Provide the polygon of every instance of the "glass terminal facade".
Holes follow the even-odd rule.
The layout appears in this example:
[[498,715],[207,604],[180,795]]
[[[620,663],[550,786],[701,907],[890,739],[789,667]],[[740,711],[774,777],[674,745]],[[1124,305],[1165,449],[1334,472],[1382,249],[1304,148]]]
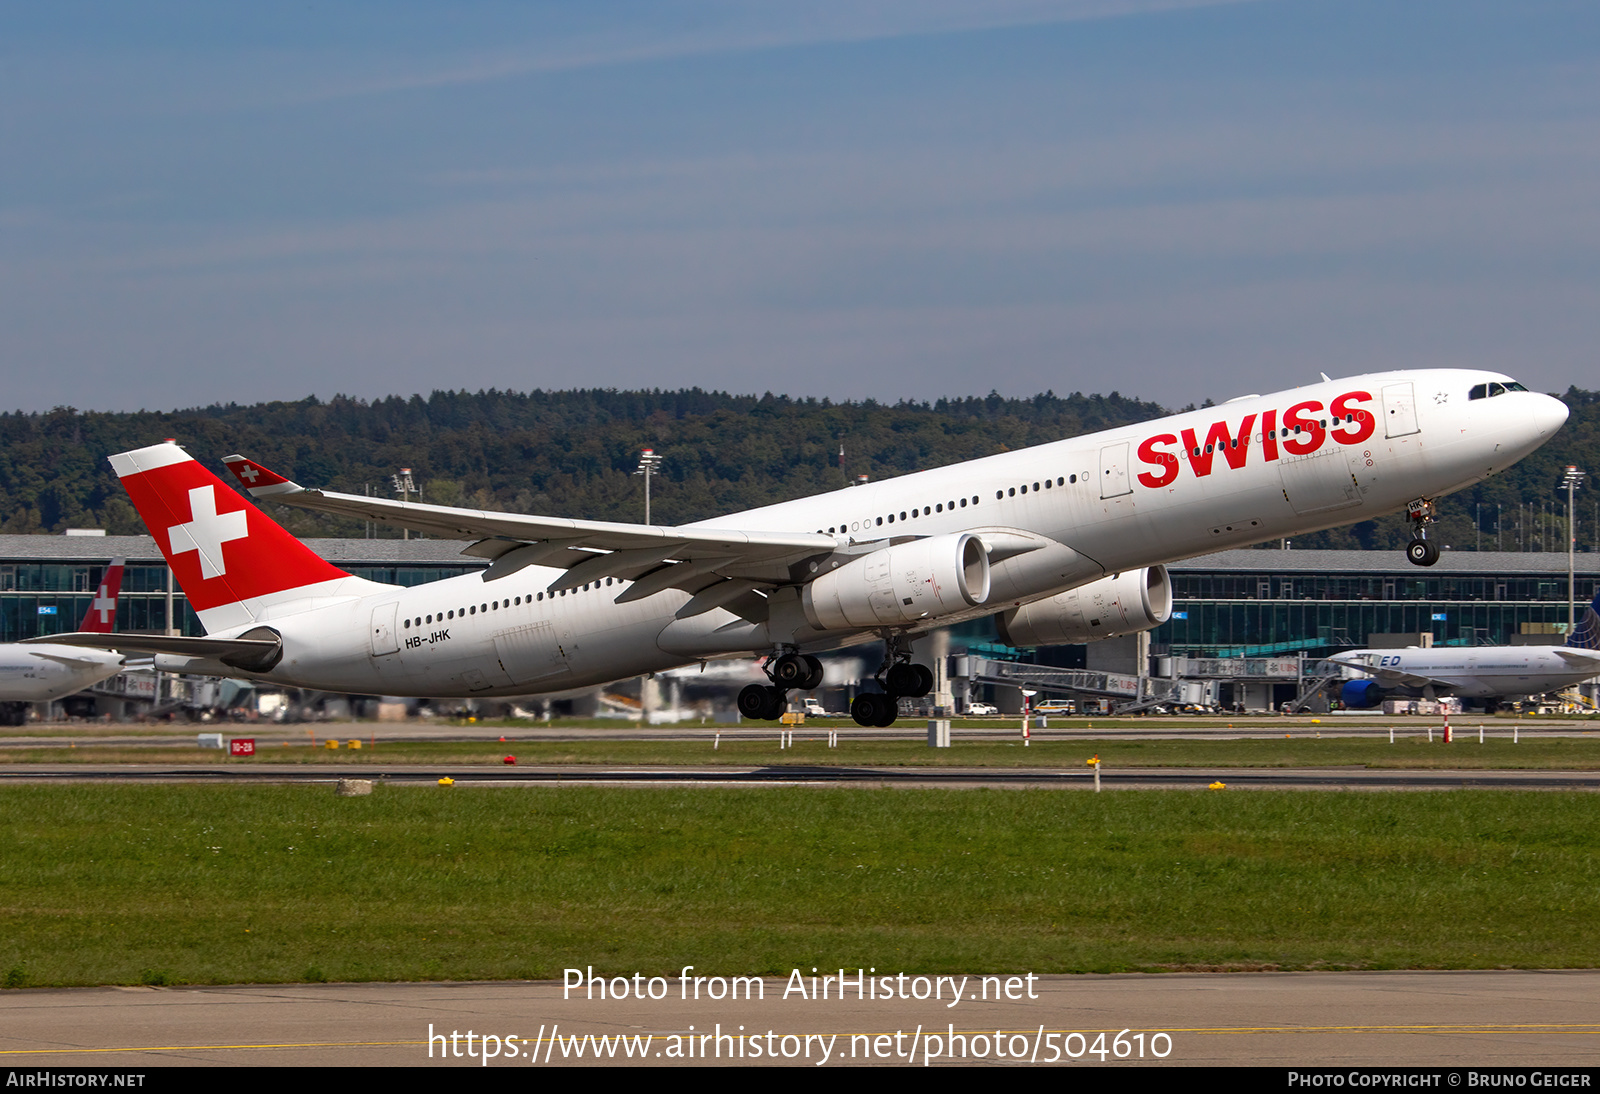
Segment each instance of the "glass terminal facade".
[[[1551,553],[1449,552],[1435,568],[1411,567],[1398,552],[1240,550],[1170,565],[1174,602],[1172,619],[1152,632],[1152,647],[1185,656],[1264,656],[1301,651],[1320,654],[1368,644],[1369,635],[1432,633],[1434,645],[1510,645],[1517,636],[1565,634],[1568,618],[1566,555]],[[1587,552],[1576,557],[1576,599],[1579,614],[1596,593],[1600,556]]]

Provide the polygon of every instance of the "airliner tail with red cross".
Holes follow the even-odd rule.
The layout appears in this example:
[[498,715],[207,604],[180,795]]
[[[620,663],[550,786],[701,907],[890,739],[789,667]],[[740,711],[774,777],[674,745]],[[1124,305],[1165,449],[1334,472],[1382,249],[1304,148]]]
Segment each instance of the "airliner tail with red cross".
[[367,595],[385,587],[356,577],[326,562],[176,445],[168,443],[111,456],[110,462],[208,633],[247,626],[318,607],[338,599]]
[[120,592],[125,562],[125,558],[114,558],[109,563],[96,590],[96,594],[80,625],[79,632],[92,633],[112,633],[115,624],[117,600]]

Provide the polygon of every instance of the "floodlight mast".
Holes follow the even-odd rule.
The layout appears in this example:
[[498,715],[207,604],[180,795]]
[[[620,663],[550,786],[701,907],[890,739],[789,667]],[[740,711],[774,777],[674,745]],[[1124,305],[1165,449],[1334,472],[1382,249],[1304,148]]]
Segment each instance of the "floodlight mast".
[[664,457],[655,453],[653,449],[646,449],[642,452],[638,467],[633,474],[643,476],[645,485],[644,495],[645,507],[644,524],[651,524],[651,479],[658,470],[663,461]]
[[1586,474],[1574,465],[1566,468],[1562,483],[1566,488],[1568,496],[1568,521],[1567,536],[1568,546],[1569,622],[1568,635],[1570,640],[1577,628],[1575,582],[1575,542],[1574,493],[1581,483]]
[[[398,495],[403,504],[409,500],[409,494],[418,493],[420,501],[420,492],[415,486],[410,467],[400,469],[399,474],[392,476],[393,489]],[[403,539],[409,540],[409,528],[403,528]]]

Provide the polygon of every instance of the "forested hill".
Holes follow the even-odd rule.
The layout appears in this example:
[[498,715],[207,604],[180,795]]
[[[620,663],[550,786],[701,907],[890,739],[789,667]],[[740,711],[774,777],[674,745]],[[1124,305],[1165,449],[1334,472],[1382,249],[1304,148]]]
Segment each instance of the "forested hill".
[[[1042,395],[1029,399],[983,398],[889,405],[689,391],[448,392],[367,402],[350,398],[220,406],[171,412],[95,413],[62,408],[44,414],[0,413],[0,532],[58,532],[67,527],[103,527],[113,534],[144,531],[104,457],[172,437],[219,474],[223,456],[240,451],[302,483],[348,492],[393,495],[389,479],[400,467],[410,467],[426,502],[603,520],[642,520],[642,482],[632,474],[645,447],[665,457],[652,489],[654,521],[680,523],[838,488],[857,475],[883,478],[1163,416],[1163,407],[1117,395]],[[301,534],[361,534],[361,525],[275,506],[274,515]]]
[[[174,438],[215,471],[224,455],[241,451],[307,485],[393,496],[389,477],[410,466],[427,502],[604,520],[642,520],[642,483],[632,473],[644,447],[665,457],[651,494],[656,523],[681,523],[837,488],[863,473],[875,480],[1159,417],[1170,410],[1118,394],[972,398],[891,405],[689,391],[448,392],[365,401],[342,397],[165,412],[99,413],[62,408],[46,413],[0,413],[0,532],[59,532],[67,527],[103,527],[114,534],[144,531],[106,462],[106,455]],[[1573,417],[1554,441],[1507,473],[1444,501],[1437,541],[1459,550],[1491,549],[1499,549],[1563,550],[1556,486],[1567,463],[1589,468],[1600,423],[1600,393],[1573,388],[1564,397]],[[1402,519],[1391,517],[1297,539],[1302,547],[1399,547],[1408,536]],[[362,535],[361,524],[274,506],[274,515],[301,535]],[[1596,550],[1600,490],[1583,490],[1578,507],[1580,549]]]

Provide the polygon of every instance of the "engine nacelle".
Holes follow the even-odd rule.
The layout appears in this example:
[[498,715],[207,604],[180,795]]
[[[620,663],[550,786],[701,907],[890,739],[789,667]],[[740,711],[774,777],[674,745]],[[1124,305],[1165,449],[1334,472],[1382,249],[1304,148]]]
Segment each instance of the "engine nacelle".
[[1050,598],[1006,611],[995,618],[1001,639],[1013,648],[1085,643],[1148,630],[1168,620],[1172,603],[1170,582],[1164,565],[1130,571],[1103,578]]
[[1384,691],[1374,679],[1358,679],[1345,682],[1341,687],[1340,698],[1345,707],[1356,709],[1369,709],[1377,706],[1383,701]]
[[990,588],[990,569],[987,551],[978,536],[963,533],[938,536],[897,545],[868,554],[813,580],[802,588],[802,604],[807,620],[826,631],[901,625],[962,611],[986,603]]

